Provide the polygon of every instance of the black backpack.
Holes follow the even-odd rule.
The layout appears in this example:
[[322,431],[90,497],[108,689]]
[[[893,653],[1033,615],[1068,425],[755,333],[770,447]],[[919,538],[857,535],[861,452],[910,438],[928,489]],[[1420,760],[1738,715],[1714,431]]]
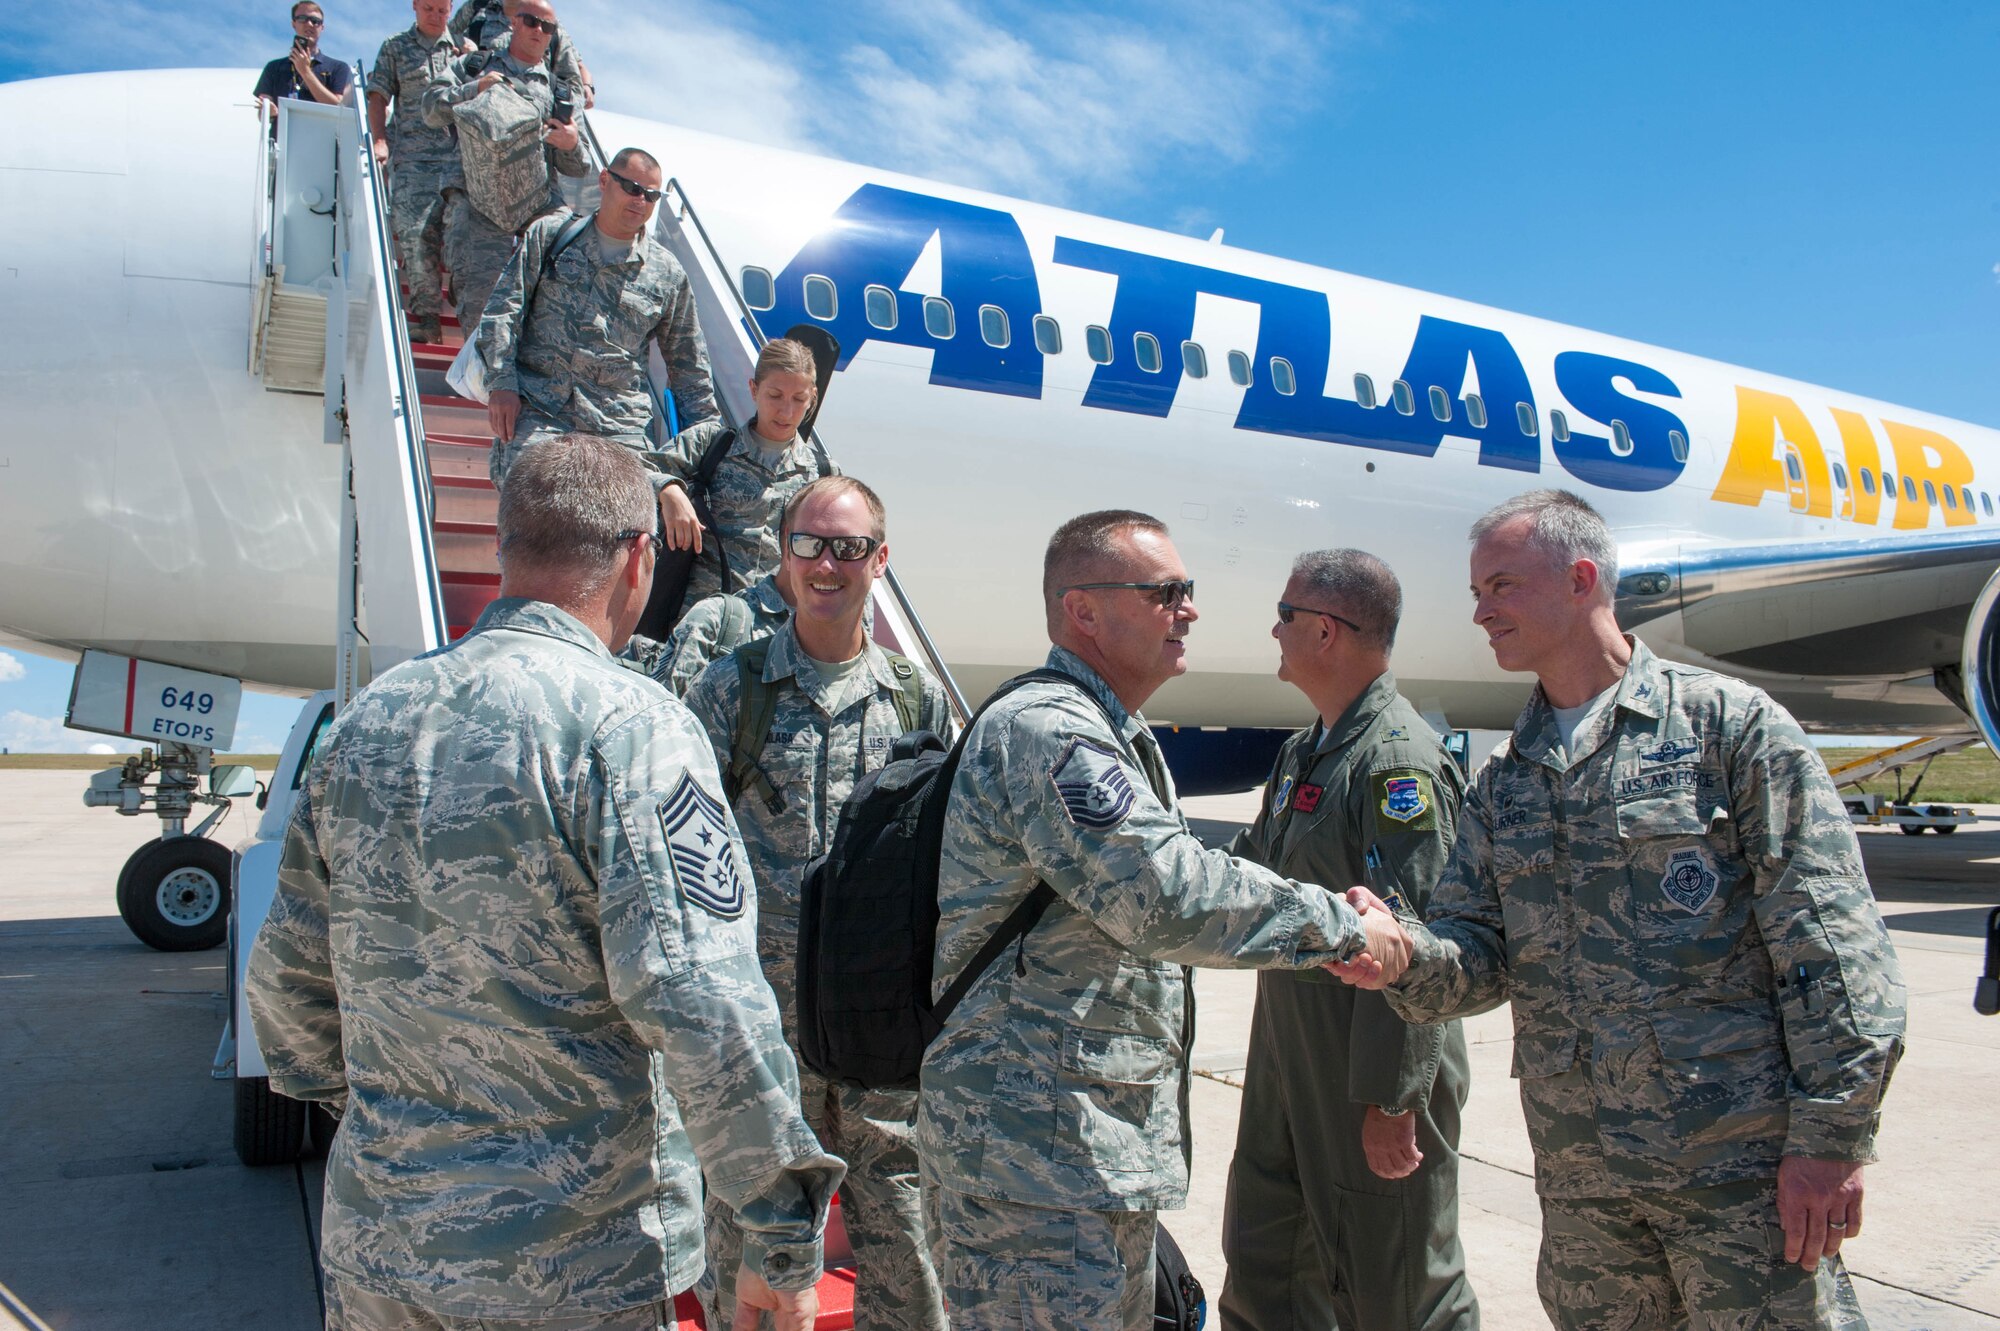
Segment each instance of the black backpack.
[[1056,894],[1040,882],[997,928],[935,1004],[930,1001],[938,917],[937,887],[944,823],[951,785],[974,724],[995,702],[1028,683],[1052,681],[1074,685],[1102,709],[1096,695],[1067,673],[1043,667],[1004,682],[979,709],[949,751],[932,731],[918,731],[898,738],[887,764],[862,778],[841,811],[826,853],[807,867],[802,887],[797,980],[800,1055],[808,1068],[831,1081],[863,1089],[916,1090],[925,1051],[973,984],[1003,951],[1034,928]]
[[1206,1319],[1206,1301],[1203,1286],[1192,1272],[1180,1247],[1162,1223],[1156,1229],[1154,1331],[1201,1331]]

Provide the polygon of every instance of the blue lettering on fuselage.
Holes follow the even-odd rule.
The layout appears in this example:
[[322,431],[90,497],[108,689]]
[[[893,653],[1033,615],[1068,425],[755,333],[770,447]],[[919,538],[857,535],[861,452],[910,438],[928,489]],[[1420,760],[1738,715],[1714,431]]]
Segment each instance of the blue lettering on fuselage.
[[[1448,436],[1473,440],[1480,465],[1538,472],[1541,436],[1521,430],[1515,404],[1536,405],[1527,373],[1507,337],[1499,330],[1423,315],[1399,377],[1413,389],[1416,411],[1404,416],[1388,398],[1368,409],[1350,397],[1326,395],[1334,315],[1326,293],[1072,238],[1056,237],[1053,256],[1057,264],[1113,275],[1117,283],[1108,325],[1114,355],[1094,369],[1082,406],[1164,418],[1184,377],[1180,344],[1192,338],[1198,295],[1245,301],[1260,310],[1252,380],[1244,391],[1234,428],[1429,458]],[[830,278],[840,296],[833,320],[817,320],[842,343],[841,369],[872,339],[933,351],[932,384],[1039,399],[1044,360],[1030,329],[1042,307],[1034,264],[1017,220],[1006,212],[872,184],[858,189],[776,279],[777,306],[759,319],[772,336],[807,318],[803,283],[810,274]],[[1556,384],[1575,411],[1598,422],[1624,421],[1634,446],[1622,456],[1608,437],[1575,430],[1551,447],[1563,468],[1588,484],[1629,491],[1657,490],[1673,481],[1686,465],[1672,447],[1668,432],[1686,428],[1673,412],[1620,391],[1619,380],[1638,392],[1678,398],[1678,387],[1657,369],[1606,356],[1571,350],[1554,360]],[[952,337],[937,339],[925,327],[922,296],[899,289],[934,236],[939,246],[943,295],[956,315]],[[896,325],[886,330],[867,320],[864,290],[873,285],[895,293]],[[1009,346],[993,347],[980,332],[981,306],[995,306],[1007,316]],[[1160,340],[1162,367],[1148,373],[1130,351],[1141,331]],[[1466,408],[1468,366],[1476,377],[1487,419],[1475,427]],[[1270,367],[1275,357],[1291,364],[1296,392],[1280,393]],[[1444,391],[1450,419],[1439,421],[1428,397],[1433,386]]]

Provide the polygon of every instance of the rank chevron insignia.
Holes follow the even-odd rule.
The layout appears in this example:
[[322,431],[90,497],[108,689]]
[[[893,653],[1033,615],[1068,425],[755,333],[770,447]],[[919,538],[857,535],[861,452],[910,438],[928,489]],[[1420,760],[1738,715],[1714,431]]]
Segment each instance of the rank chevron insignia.
[[1103,746],[1078,738],[1072,742],[1049,774],[1072,822],[1079,826],[1098,829],[1115,826],[1129,813],[1135,798],[1133,786],[1117,756]]
[[670,866],[682,897],[718,916],[734,920],[743,913],[747,898],[744,876],[739,871],[724,807],[697,784],[691,774],[684,773],[671,795],[659,805],[659,817],[668,845]]

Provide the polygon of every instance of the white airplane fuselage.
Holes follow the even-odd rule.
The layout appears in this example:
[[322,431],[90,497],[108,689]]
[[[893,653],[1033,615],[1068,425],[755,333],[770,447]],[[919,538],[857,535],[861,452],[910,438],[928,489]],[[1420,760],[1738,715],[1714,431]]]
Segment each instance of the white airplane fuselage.
[[[1462,727],[1509,725],[1529,682],[1499,670],[1469,616],[1465,532],[1479,512],[1528,487],[1563,486],[1586,496],[1613,524],[1628,563],[1724,549],[1947,542],[1999,523],[2000,434],[1981,427],[1462,301],[1038,205],[596,111],[590,119],[604,147],[643,146],[680,182],[733,277],[769,273],[775,306],[757,316],[767,334],[816,317],[840,338],[845,358],[818,424],[836,459],[886,498],[895,564],[929,630],[972,695],[1041,657],[1046,644],[1038,589],[1043,541],[1063,519],[1091,508],[1130,506],[1164,518],[1199,589],[1189,671],[1147,706],[1154,721],[1214,727],[1299,725],[1307,705],[1274,675],[1273,606],[1298,551],[1358,545],[1388,560],[1406,592],[1395,666],[1406,695]],[[303,692],[331,678],[340,450],[322,441],[321,398],[268,391],[247,368],[258,138],[244,70],[75,76],[0,86],[11,123],[35,127],[0,144],[0,496],[0,634],[57,654],[100,648]],[[1766,686],[1810,725],[1933,730],[1966,724],[1924,674],[1909,668],[1797,669],[1779,652],[1765,669],[1725,666]],[[1843,623],[1840,607],[1802,592],[1772,637],[1804,641]],[[1664,654],[1706,664],[1670,612],[1637,629]],[[950,337],[927,330],[926,297],[949,301]],[[1037,347],[1037,315],[1054,321],[1061,350]],[[1896,476],[1894,500],[1871,491],[1885,471]],[[1363,374],[1381,405],[1358,404]]]

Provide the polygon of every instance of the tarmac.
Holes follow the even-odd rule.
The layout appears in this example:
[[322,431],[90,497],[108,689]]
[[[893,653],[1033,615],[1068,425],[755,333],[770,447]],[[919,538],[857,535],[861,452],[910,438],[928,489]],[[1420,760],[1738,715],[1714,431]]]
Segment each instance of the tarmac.
[[[117,917],[111,889],[126,855],[157,833],[157,822],[81,806],[87,773],[72,771],[0,771],[0,1146],[0,1328],[307,1331],[321,1324],[314,1258],[319,1200],[318,1162],[258,1169],[240,1166],[231,1147],[231,1085],[209,1075],[224,1018],[225,953],[159,954],[134,941]],[[1872,881],[1897,946],[1910,992],[1909,1043],[1888,1100],[1877,1165],[1869,1167],[1864,1231],[1843,1249],[1865,1310],[1877,1331],[2000,1330],[2000,1145],[2000,1018],[1979,1018],[1971,1004],[1986,911],[2000,902],[2000,806],[1950,838],[1865,829],[1861,838]],[[1466,1022],[1474,1075],[1463,1127],[1461,1231],[1486,1328],[1502,1331],[1548,1326],[1533,1287],[1540,1219],[1519,1103],[1508,1076],[1512,1024],[1504,1009]],[[1222,1286],[1221,1219],[1255,984],[1249,973],[1200,973],[1192,1196],[1187,1209],[1163,1215],[1213,1299]],[[1188,801],[1199,834],[1214,843],[1252,816],[1254,795]],[[218,833],[228,843],[247,835],[251,810],[238,810]]]

